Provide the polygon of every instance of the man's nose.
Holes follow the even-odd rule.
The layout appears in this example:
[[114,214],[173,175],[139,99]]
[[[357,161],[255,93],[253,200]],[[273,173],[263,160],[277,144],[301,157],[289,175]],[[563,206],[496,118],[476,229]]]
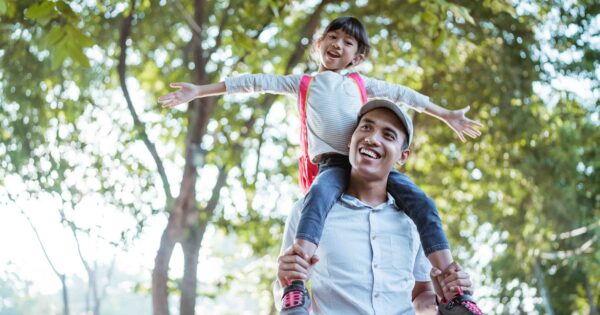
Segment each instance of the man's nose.
[[380,138],[379,133],[372,133],[365,138],[365,142],[372,145],[379,145],[380,143]]

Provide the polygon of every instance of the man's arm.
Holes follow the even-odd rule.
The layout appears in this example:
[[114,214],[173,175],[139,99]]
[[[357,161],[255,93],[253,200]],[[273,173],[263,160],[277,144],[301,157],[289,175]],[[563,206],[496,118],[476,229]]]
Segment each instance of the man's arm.
[[413,306],[417,315],[433,315],[437,314],[437,306],[435,302],[436,295],[433,289],[431,282],[415,282],[415,286],[412,292]]
[[[289,249],[293,244],[294,241],[298,223],[300,218],[300,213],[302,205],[302,200],[299,200],[294,206],[292,210],[288,216],[286,220],[281,248],[280,251],[280,256],[278,259],[278,269],[277,280],[274,281],[273,288],[273,292],[276,308],[280,310],[280,304],[279,302],[282,296],[283,292],[283,287],[279,280],[281,272],[280,273],[281,263],[282,257],[289,256]],[[281,274],[284,276],[289,276],[286,274]]]

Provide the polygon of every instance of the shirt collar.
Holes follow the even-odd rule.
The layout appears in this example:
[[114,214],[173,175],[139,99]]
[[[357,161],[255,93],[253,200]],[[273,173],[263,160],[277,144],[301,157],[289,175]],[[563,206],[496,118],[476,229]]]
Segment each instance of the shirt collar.
[[395,201],[393,197],[387,192],[387,201],[374,207],[367,204],[355,197],[344,193],[341,195],[340,200],[342,203],[351,208],[360,209],[367,208],[373,210],[379,210],[391,205],[395,205]]

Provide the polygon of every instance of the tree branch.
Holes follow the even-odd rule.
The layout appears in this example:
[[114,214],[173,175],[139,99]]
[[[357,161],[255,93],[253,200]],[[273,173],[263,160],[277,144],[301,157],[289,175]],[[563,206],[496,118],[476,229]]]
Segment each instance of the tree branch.
[[555,234],[550,236],[550,240],[554,241],[558,239],[562,240],[578,236],[584,234],[596,226],[600,226],[600,220],[586,226],[577,228],[570,231],[564,232],[559,234]]
[[226,23],[230,15],[228,12],[232,7],[232,2],[234,1],[230,1],[226,9],[224,10],[222,19],[221,20],[219,27],[219,31],[215,39],[215,43],[214,47],[208,50],[207,53],[207,60],[211,58],[210,57],[219,47],[221,43],[223,30],[224,30]]
[[186,21],[189,25],[193,33],[197,33],[195,34],[201,38],[202,28],[186,10],[179,0],[174,0],[174,2],[177,7],[180,11]]
[[[321,14],[327,4],[334,2],[336,0],[323,0],[316,8],[312,15],[308,21],[302,29],[300,37],[295,47],[294,52],[290,58],[288,64],[286,68],[285,73],[289,73],[296,64],[298,64],[301,59],[304,55],[306,48],[310,46],[314,34],[319,24]],[[307,45],[302,44],[302,39],[307,37],[308,41]]]
[[211,197],[205,208],[205,209],[209,214],[209,218],[211,217],[213,212],[217,205],[220,198],[220,192],[226,182],[228,171],[227,165],[222,165],[224,166],[219,167],[219,171],[217,180],[214,187],[212,191]]
[[50,265],[55,274],[60,277],[65,275],[61,273],[60,273],[55,266],[49,256],[42,241],[37,229],[30,218],[25,212],[18,204],[12,195],[13,194],[7,193],[8,198],[10,199],[17,208],[21,214],[25,217],[33,231],[40,246],[47,261]]
[[126,83],[126,65],[127,41],[131,32],[131,28],[136,1],[137,0],[131,0],[131,7],[128,16],[125,17],[122,24],[120,34],[120,51],[118,67],[117,67],[119,78],[121,88],[127,103],[127,106],[132,116],[135,128],[140,136],[155,162],[162,182],[167,204],[170,204],[173,197],[171,193],[170,186],[162,161],[157,152],[155,145],[150,140],[145,130],[145,126],[140,120],[132,102]]
[[597,239],[597,235],[595,235],[579,247],[571,250],[558,251],[554,252],[549,252],[541,253],[540,256],[542,259],[549,260],[563,259],[568,258],[574,256],[578,256],[587,252],[588,249],[591,248]]
[[59,272],[53,263],[48,254],[42,241],[37,229],[30,218],[25,212],[17,203],[12,194],[7,192],[7,196],[24,217],[25,217],[33,231],[45,257],[51,268],[57,276],[61,282],[63,290],[62,294],[64,311],[62,312],[66,315],[70,313],[68,300],[68,296],[66,282],[66,275]]

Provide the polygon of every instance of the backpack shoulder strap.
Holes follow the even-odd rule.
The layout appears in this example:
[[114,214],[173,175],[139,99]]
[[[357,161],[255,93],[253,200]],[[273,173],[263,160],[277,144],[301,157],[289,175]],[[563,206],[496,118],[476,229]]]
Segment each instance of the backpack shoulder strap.
[[[303,107],[304,108],[306,107],[306,103],[309,87],[312,81],[313,77],[309,75],[303,75],[300,82],[298,103],[299,107]],[[300,108],[301,114],[305,110]]]
[[363,79],[362,78],[359,73],[355,72],[351,73],[348,76],[353,79],[359,88],[361,95],[361,99],[363,104],[365,104],[367,101],[368,100],[366,90]]
[[301,188],[303,193],[306,194],[318,172],[318,166],[311,163],[308,151],[307,113],[306,112],[307,100],[310,87],[313,77],[308,75],[303,75],[300,82],[298,101],[298,107],[300,119],[300,139],[301,155],[299,161],[299,179]]

